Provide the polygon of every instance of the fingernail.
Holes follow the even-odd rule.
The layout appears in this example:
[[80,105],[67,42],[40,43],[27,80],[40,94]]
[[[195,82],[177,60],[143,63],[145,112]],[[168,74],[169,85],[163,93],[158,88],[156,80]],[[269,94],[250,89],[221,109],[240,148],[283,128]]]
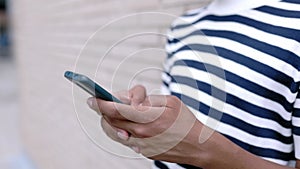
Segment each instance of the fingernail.
[[91,97],[92,98],[88,98],[87,103],[88,104],[90,108],[95,108],[94,104],[95,105],[94,101],[95,103],[95,98]]
[[129,136],[128,138],[128,135],[122,132],[117,132],[117,135],[120,139],[125,141],[128,140]]
[[137,153],[140,153],[140,149],[136,146],[132,146],[131,149]]

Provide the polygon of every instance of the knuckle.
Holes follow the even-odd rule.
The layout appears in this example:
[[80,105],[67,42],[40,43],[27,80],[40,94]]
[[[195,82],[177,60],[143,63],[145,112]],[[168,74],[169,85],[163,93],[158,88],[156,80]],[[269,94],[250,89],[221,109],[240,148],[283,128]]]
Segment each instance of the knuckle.
[[100,113],[105,113],[106,112],[105,109],[104,110],[102,106],[98,106],[98,108],[97,112]]
[[145,137],[146,136],[146,132],[145,128],[141,127],[135,127],[133,130],[133,132],[136,136],[141,137]]
[[144,90],[146,90],[144,86],[142,85],[136,85],[134,88],[138,90],[146,91]]
[[108,107],[104,104],[101,103],[101,101],[97,101],[97,108],[100,113],[106,113],[108,109]]
[[119,114],[117,110],[111,110],[110,113],[110,118],[112,118],[112,120],[116,118],[118,118],[118,114]]
[[107,116],[113,118],[119,117],[119,113],[115,105],[111,105],[110,103],[104,103],[106,104],[102,104],[98,106],[99,110],[99,113],[103,113],[102,114]]
[[106,111],[108,112],[106,113],[108,117],[112,118],[116,118],[116,119],[120,117],[120,114],[118,110],[115,106],[110,106],[109,109],[108,107]]
[[133,96],[138,95],[146,95],[146,88],[144,86],[140,85],[137,85],[133,87],[130,91],[133,95]]
[[97,101],[93,103],[93,109],[98,112],[104,111],[102,110],[102,106],[100,106],[100,104],[98,100]]

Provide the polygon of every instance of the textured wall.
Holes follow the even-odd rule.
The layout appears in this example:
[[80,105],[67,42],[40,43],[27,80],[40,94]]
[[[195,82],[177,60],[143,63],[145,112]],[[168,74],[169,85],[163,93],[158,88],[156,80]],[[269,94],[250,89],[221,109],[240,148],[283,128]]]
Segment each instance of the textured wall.
[[[88,75],[110,90],[115,91],[128,88],[134,84],[144,84],[147,88],[149,93],[157,93],[160,85],[160,74],[161,64],[165,57],[164,49],[165,35],[167,29],[174,17],[189,9],[197,8],[205,4],[208,0],[149,0],[145,1],[123,0],[17,0],[11,2],[11,14],[13,30],[14,54],[17,59],[20,84],[21,104],[21,119],[22,137],[28,152],[39,169],[79,169],[120,168],[124,169],[149,168],[149,161],[141,158],[131,158],[137,156],[133,153],[106,138],[99,126],[99,117],[87,108],[85,101],[88,95],[76,88],[72,89],[72,85],[63,78],[63,71],[68,70],[74,70]],[[112,153],[123,155],[118,156]]]

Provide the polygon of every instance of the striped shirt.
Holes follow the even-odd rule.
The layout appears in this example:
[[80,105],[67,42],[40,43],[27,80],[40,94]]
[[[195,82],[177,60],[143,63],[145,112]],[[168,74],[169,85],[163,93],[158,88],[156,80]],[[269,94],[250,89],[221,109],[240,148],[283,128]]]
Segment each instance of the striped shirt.
[[[289,165],[293,161],[300,158],[300,94],[299,90],[300,78],[300,0],[283,0],[279,1],[269,0],[264,1],[258,0],[262,4],[245,6],[238,8],[231,7],[244,1],[227,0],[229,5],[219,11],[217,2],[200,9],[190,11],[174,21],[168,35],[168,42],[166,46],[168,57],[164,64],[165,71],[162,76],[164,93],[178,96],[189,108],[202,123],[216,129],[220,133],[242,148],[264,159],[283,165]],[[196,168],[191,166],[155,161],[155,168],[167,169]]]

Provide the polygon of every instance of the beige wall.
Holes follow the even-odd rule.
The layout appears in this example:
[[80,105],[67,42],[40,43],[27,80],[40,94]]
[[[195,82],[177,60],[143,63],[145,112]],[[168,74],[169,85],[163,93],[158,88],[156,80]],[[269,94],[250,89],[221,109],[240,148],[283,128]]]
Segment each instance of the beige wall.
[[[85,169],[114,168],[131,169],[150,168],[149,161],[141,158],[136,159],[118,156],[108,152],[96,145],[97,144],[116,154],[122,155],[135,156],[132,152],[107,139],[99,126],[99,118],[87,108],[85,101],[88,95],[76,88],[72,91],[72,85],[63,78],[64,70],[74,70],[76,65],[76,71],[86,74],[93,78],[108,89],[114,91],[126,89],[136,83],[145,85],[150,93],[158,92],[160,84],[160,74],[161,64],[165,57],[164,49],[165,35],[166,30],[174,17],[189,9],[201,7],[208,0],[149,0],[145,1],[123,0],[17,0],[11,2],[11,14],[13,30],[14,53],[17,59],[20,84],[21,104],[21,124],[22,136],[26,149],[38,168],[45,169]],[[153,13],[133,14],[142,12],[157,12]],[[85,133],[80,124],[83,126],[90,138]],[[93,33],[95,35],[87,42]]]

